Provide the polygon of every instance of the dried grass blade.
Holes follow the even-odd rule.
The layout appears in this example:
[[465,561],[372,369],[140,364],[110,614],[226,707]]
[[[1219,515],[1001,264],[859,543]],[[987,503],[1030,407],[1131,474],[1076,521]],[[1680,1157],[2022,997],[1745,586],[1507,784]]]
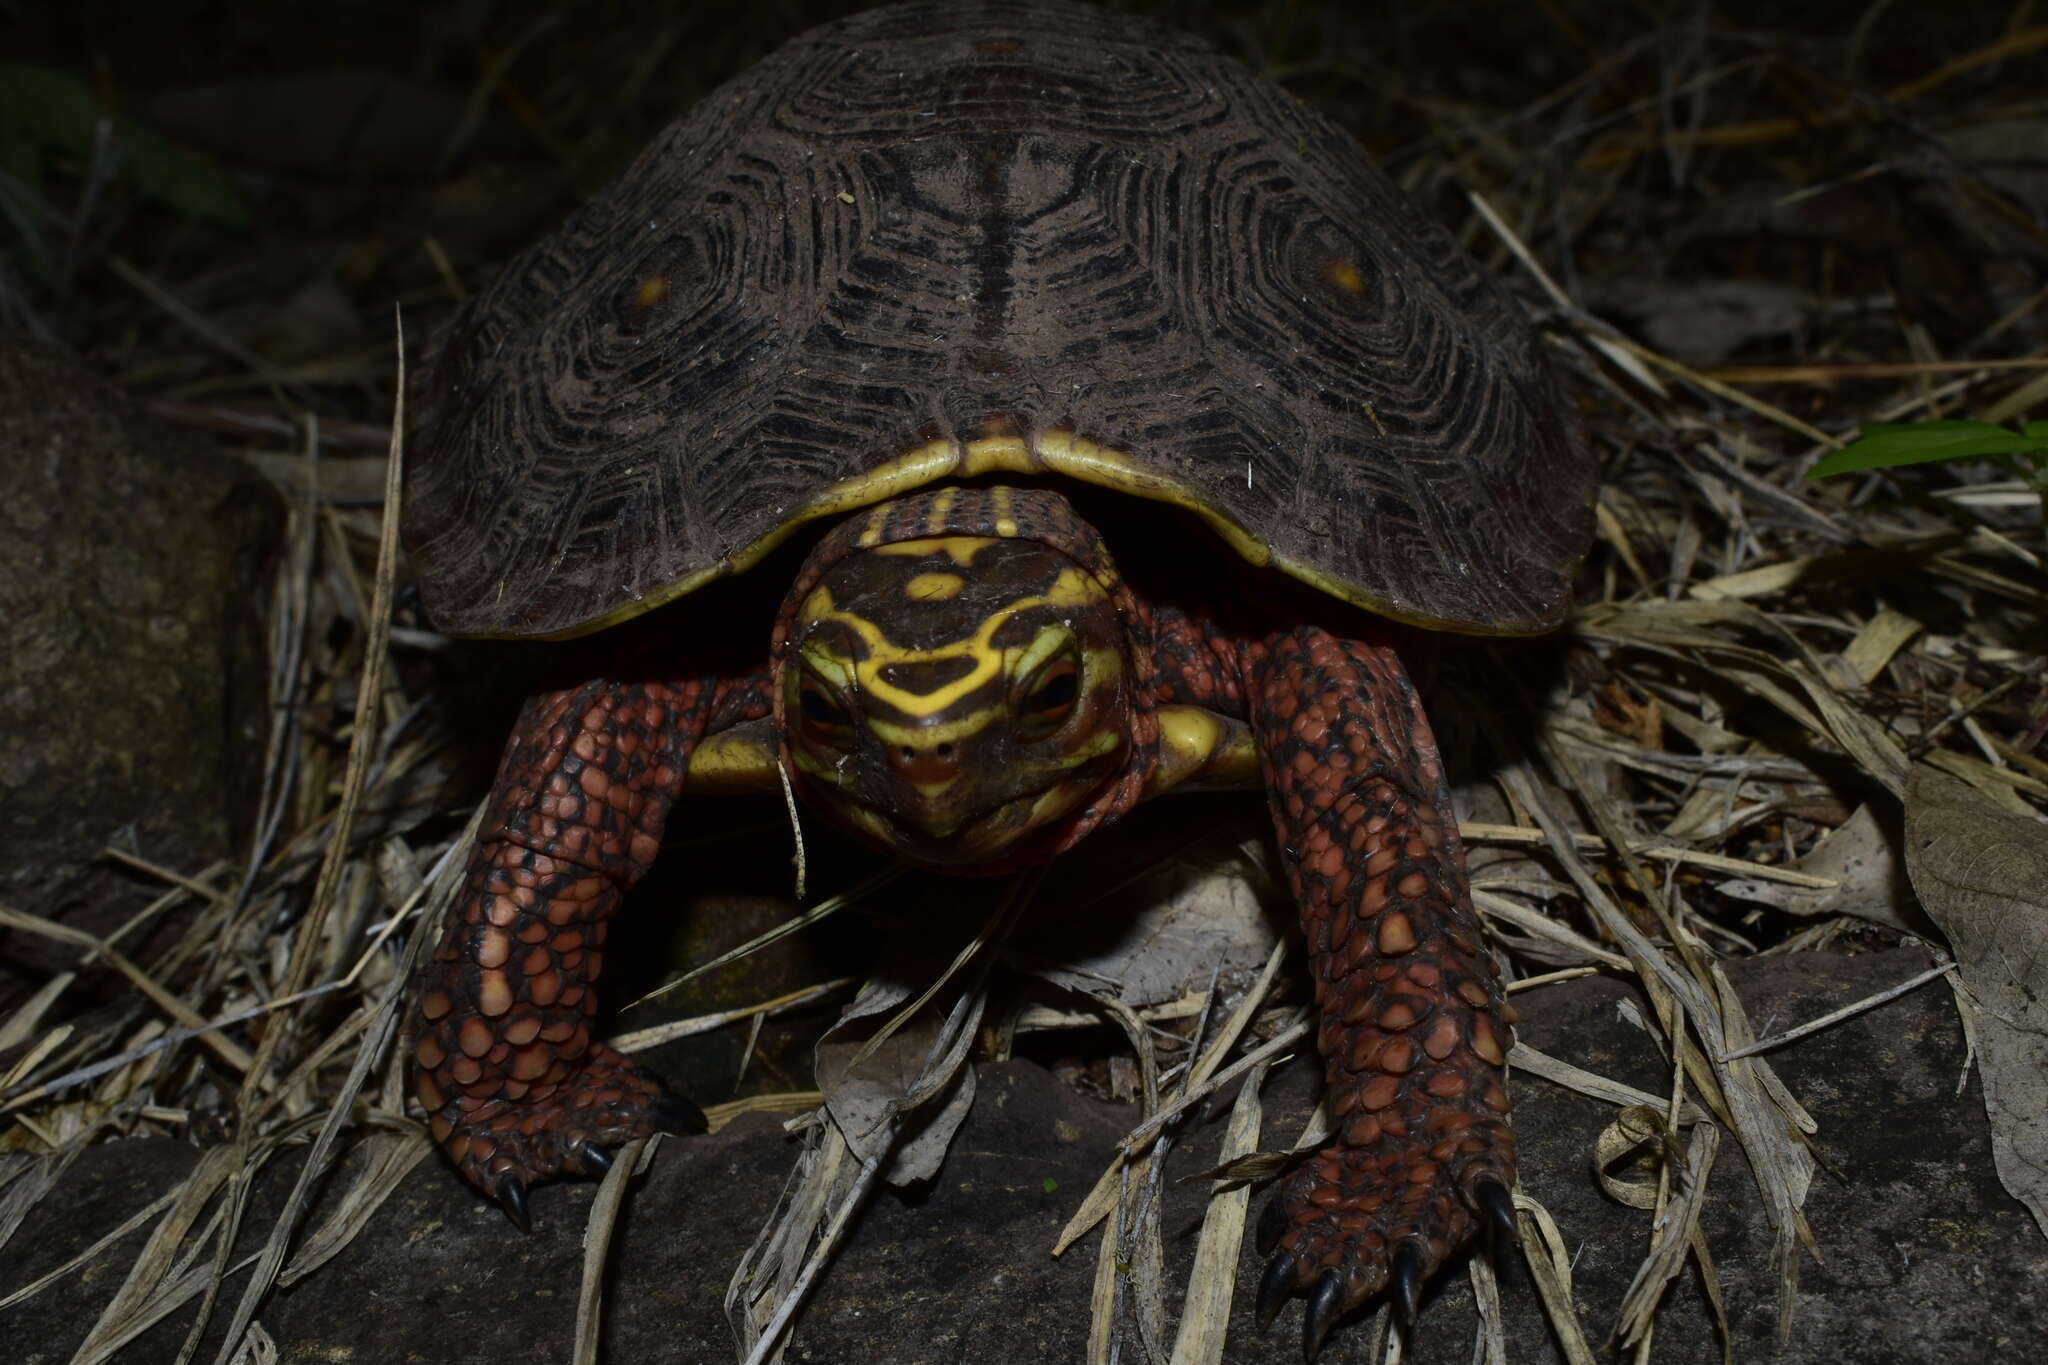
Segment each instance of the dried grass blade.
[[1571,1280],[1571,1258],[1553,1218],[1539,1202],[1518,1189],[1514,1197],[1520,1225],[1522,1250],[1554,1334],[1569,1365],[1596,1365],[1598,1359],[1588,1343],[1576,1309]]
[[1617,971],[1629,971],[1628,959],[1605,948],[1549,915],[1475,885],[1472,894],[1475,907],[1488,916],[1502,920],[1535,936],[1571,949],[1590,962],[1602,964]]
[[781,1339],[823,1267],[828,1262],[856,1212],[863,1206],[879,1182],[881,1158],[871,1158],[861,1163],[853,1183],[821,1237],[746,1358],[745,1365],[765,1365],[770,1356],[779,1351]]
[[[340,795],[333,812],[326,850],[306,915],[299,924],[280,994],[290,995],[302,990],[324,938],[324,929],[350,860],[350,840],[366,783],[388,657],[392,607],[396,591],[402,494],[405,364],[402,319],[398,321],[392,438],[386,472],[375,588],[369,616],[363,623],[365,639],[349,749]],[[272,1058],[292,1030],[282,1027],[266,1030],[245,1083],[242,1101],[245,1113],[254,1102],[254,1092],[264,1085]]]
[[802,930],[850,905],[855,904],[904,875],[905,868],[891,864],[847,891],[836,895],[710,960],[699,964],[672,980],[647,993],[636,1004],[658,1000],[691,980],[742,958]]
[[[226,1144],[206,1151],[178,1190],[172,1204],[140,1250],[120,1285],[73,1356],[73,1365],[105,1358],[148,1324],[143,1319],[151,1305],[159,1300],[176,1273],[173,1268],[180,1246],[216,1196],[239,1174],[247,1155],[235,1144]],[[211,1266],[183,1277],[192,1280],[191,1291],[198,1292],[199,1280],[211,1274]]]
[[1684,1165],[1685,1179],[1675,1182],[1679,1193],[1657,1216],[1651,1251],[1639,1265],[1624,1297],[1617,1317],[1616,1338],[1625,1348],[1647,1340],[1654,1323],[1656,1310],[1670,1284],[1684,1268],[1688,1251],[1700,1237],[1699,1220],[1707,1199],[1708,1181],[1720,1142],[1720,1130],[1712,1124],[1695,1125]]
[[1205,1046],[1181,1091],[1182,1096],[1206,1093],[1210,1081],[1264,1004],[1271,992],[1286,954],[1287,940],[1283,937],[1275,945],[1253,986],[1246,992],[1216,1035]]
[[0,928],[12,929],[89,949],[95,955],[126,978],[157,1007],[179,1023],[196,1030],[199,1040],[237,1072],[247,1072],[253,1063],[249,1054],[231,1041],[210,1030],[210,1022],[156,982],[154,978],[101,939],[65,925],[0,905]]
[[1944,960],[1905,981],[1823,1015],[1802,1025],[1723,1054],[1719,1060],[1726,1061],[1771,1050],[1825,1029],[1854,1016],[1889,1002],[1936,978],[1956,971],[1956,964]]
[[1105,1211],[1109,1216],[1098,1245],[1090,1305],[1090,1329],[1086,1358],[1090,1365],[1110,1365],[1116,1354],[1116,1323],[1121,1281],[1119,1261],[1122,1251],[1119,1233],[1133,1177],[1142,1179],[1151,1166],[1152,1158],[1149,1152],[1119,1169],[1109,1206]]
[[[446,874],[438,886],[422,923],[416,929],[398,971],[374,1010],[365,1010],[369,1034],[359,1045],[348,1074],[329,1100],[329,1106],[292,1190],[257,1260],[257,1269],[245,1288],[216,1364],[229,1365],[229,1359],[280,1270],[292,1236],[308,1204],[312,1186],[325,1169],[327,1155],[342,1127],[352,1120],[352,1106],[372,1070],[397,1036],[404,998],[414,970],[434,936],[435,927],[461,889],[462,878]],[[483,820],[485,805],[480,802],[458,842],[467,848]]]
[[808,986],[765,1001],[725,1011],[696,1016],[613,1036],[608,1041],[613,1048],[628,1055],[649,1050],[680,1039],[712,1032],[738,1022],[769,1017],[816,1002],[857,983],[857,978],[845,977]]
[[[1214,1185],[1198,1238],[1179,1327],[1171,1355],[1171,1365],[1221,1365],[1251,1191],[1243,1182],[1219,1181]],[[1261,1065],[1248,1072],[1235,1102],[1219,1151],[1219,1166],[1257,1150],[1262,1118],[1260,1091],[1269,1067]]]
[[[1728,872],[1818,890],[1831,889],[1840,884],[1837,879],[1817,876],[1774,865],[1715,854],[1667,842],[1652,840],[1631,840],[1618,850],[1602,835],[1574,831],[1569,835],[1580,852],[1617,853]],[[1539,846],[1548,842],[1543,831],[1517,826],[1460,822],[1460,834],[1464,841]]]
[[1508,1365],[1504,1319],[1498,1281],[1491,1258],[1483,1253],[1470,1256],[1466,1263],[1468,1277],[1473,1289],[1477,1320],[1472,1358],[1476,1365]]
[[405,1178],[434,1149],[422,1131],[374,1133],[362,1145],[369,1150],[366,1165],[332,1214],[302,1242],[296,1253],[278,1276],[279,1287],[286,1287],[307,1276],[345,1249]]
[[724,1297],[724,1310],[743,1351],[751,1352],[773,1312],[763,1304],[782,1302],[796,1282],[804,1261],[804,1252],[824,1229],[825,1215],[851,1152],[839,1128],[813,1113],[791,1121],[790,1127],[807,1126],[807,1140],[777,1209],[736,1265]]
[[179,1197],[180,1190],[174,1188],[140,1209],[112,1230],[73,1257],[31,1282],[0,1299],[0,1311],[25,1301],[48,1286],[89,1264],[108,1248],[128,1235],[166,1208]]
[[[397,339],[396,393],[372,616],[365,624],[366,639],[347,768],[311,906],[300,926],[286,973],[284,995],[300,991],[312,965],[347,862],[350,836],[362,796],[388,649],[391,611],[397,576],[398,532],[402,495],[405,368],[402,322]],[[373,1064],[396,1035],[402,996],[431,931],[425,926],[413,936],[405,962],[377,1010],[375,1034],[360,1047],[345,1083],[333,1098],[326,1119],[242,1295],[216,1363],[228,1365],[283,1264],[291,1236],[307,1206],[312,1185]],[[257,1093],[281,1042],[293,1030],[279,1026],[265,1031],[241,1098],[245,1134],[257,1122]]]
[[[1729,1047],[1747,1043],[1746,1022],[1738,1013],[1728,1014],[1692,975],[1670,962],[1613,901],[1564,837],[1563,824],[1526,765],[1516,764],[1503,774],[1507,785],[1540,826],[1557,834],[1554,850],[1602,928],[1622,945],[1655,1005],[1681,1063],[1713,1106],[1722,1107],[1749,1160],[1775,1234],[1774,1260],[1782,1275],[1781,1324],[1788,1324],[1793,1301],[1794,1240],[1812,1245],[1801,1210],[1815,1165],[1811,1154],[1792,1136],[1793,1124],[1757,1076],[1768,1069],[1751,1057],[1716,1066],[1710,1060]],[[1686,1026],[1706,1044],[1704,1052],[1692,1046]]]
[[[9,1016],[5,1024],[0,1026],[0,1053],[4,1053],[24,1043],[53,1004],[76,979],[76,972],[67,971],[59,973],[44,983]],[[0,1080],[0,1094],[4,1092],[34,1067],[18,1061]]]
[[[1663,1098],[1588,1071],[1517,1041],[1510,1052],[1508,1062],[1511,1070],[1529,1073],[1594,1099],[1620,1107],[1643,1106],[1662,1109],[1666,1103]],[[1698,1105],[1686,1100],[1679,1111],[1679,1123],[1693,1125],[1708,1121],[1712,1116]]]
[[621,1148],[601,1184],[587,1217],[572,1358],[576,1365],[598,1365],[605,1264],[628,1187],[651,1160],[660,1142],[659,1133],[652,1137],[632,1140]]
[[22,1156],[16,1169],[9,1172],[5,1196],[0,1198],[0,1249],[9,1244],[37,1206],[55,1187],[65,1172],[85,1149],[85,1141],[76,1141],[48,1155],[37,1157]]
[[1051,1251],[1053,1257],[1059,1257],[1076,1241],[1085,1235],[1115,1208],[1118,1189],[1124,1175],[1126,1158],[1121,1148],[1057,1237]]

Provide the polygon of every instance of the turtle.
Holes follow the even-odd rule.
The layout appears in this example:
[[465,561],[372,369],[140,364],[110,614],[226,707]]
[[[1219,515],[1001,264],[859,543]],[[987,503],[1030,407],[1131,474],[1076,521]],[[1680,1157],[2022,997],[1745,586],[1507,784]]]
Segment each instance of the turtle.
[[[527,698],[510,736],[456,901],[413,989],[414,1091],[447,1158],[525,1228],[536,1182],[605,1172],[617,1144],[651,1132],[702,1130],[699,1110],[594,1035],[595,990],[610,916],[656,856],[679,795],[790,789],[860,839],[914,863],[974,876],[1041,863],[1153,797],[1205,785],[1262,789],[1307,943],[1333,1138],[1276,1183],[1258,1223],[1260,1320],[1301,1294],[1310,1356],[1338,1317],[1386,1292],[1412,1316],[1421,1283],[1486,1228],[1513,1237],[1514,1144],[1503,1072],[1513,1015],[1476,920],[1444,767],[1406,659],[1433,633],[1535,635],[1560,623],[1591,535],[1595,466],[1538,335],[1506,293],[1333,122],[1192,35],[1064,0],[908,0],[811,30],[713,92],[458,313],[435,350],[411,447],[403,525],[428,617],[450,634],[562,640],[634,621],[618,659]],[[749,615],[709,590],[716,579],[779,573],[780,608]]]

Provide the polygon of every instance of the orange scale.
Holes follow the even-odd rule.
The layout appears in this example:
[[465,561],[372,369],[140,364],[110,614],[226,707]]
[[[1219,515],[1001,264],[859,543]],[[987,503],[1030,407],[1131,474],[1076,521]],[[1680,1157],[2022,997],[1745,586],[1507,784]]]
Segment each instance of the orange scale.
[[1382,1074],[1366,1082],[1359,1090],[1361,1106],[1368,1111],[1384,1110],[1399,1098],[1401,1087],[1399,1078]]
[[556,1003],[563,990],[563,977],[551,969],[530,974],[526,983],[526,998],[535,1005],[546,1007]]
[[1424,1036],[1422,1043],[1424,1052],[1434,1060],[1441,1061],[1449,1057],[1458,1047],[1462,1039],[1457,1019],[1447,1014],[1439,1017]]

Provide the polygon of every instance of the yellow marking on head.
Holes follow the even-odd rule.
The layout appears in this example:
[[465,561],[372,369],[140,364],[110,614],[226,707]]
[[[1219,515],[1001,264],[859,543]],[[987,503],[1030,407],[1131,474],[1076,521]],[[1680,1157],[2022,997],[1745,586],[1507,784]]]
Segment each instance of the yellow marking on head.
[[1018,524],[1012,515],[1014,496],[1014,490],[1006,485],[999,485],[992,490],[993,509],[996,517],[995,526],[998,536],[1005,538],[1015,538],[1019,533]]
[[933,498],[927,511],[924,528],[927,535],[939,535],[947,529],[947,519],[953,506],[957,499],[958,492],[957,488],[946,488]]
[[998,543],[995,538],[966,536],[935,536],[922,539],[893,542],[889,544],[871,547],[873,553],[919,557],[944,553],[963,569],[969,568],[975,555],[983,548]]
[[1324,273],[1328,282],[1350,294],[1357,295],[1364,291],[1364,279],[1355,264],[1345,261],[1336,261],[1327,266]]
[[868,518],[868,525],[858,539],[858,544],[863,548],[873,548],[880,539],[889,511],[887,503],[874,507]]
[[958,595],[965,586],[966,580],[959,574],[939,572],[929,572],[916,575],[905,585],[905,596],[913,601],[926,602],[936,602],[949,600]]
[[[993,634],[1017,612],[1038,606],[1079,607],[1105,600],[1102,588],[1086,571],[1075,565],[1062,571],[1044,595],[1019,598],[984,619],[971,637],[927,650],[894,644],[874,623],[852,613],[831,608],[827,596],[824,611],[812,612],[820,597],[815,593],[805,602],[803,625],[829,619],[842,623],[860,637],[867,656],[851,663],[854,685],[906,714],[923,717],[939,716],[1005,670],[1005,652],[992,645]],[[882,674],[893,666],[934,662],[964,657],[973,662],[967,674],[925,695],[892,686]],[[843,670],[849,662],[823,649],[805,645],[801,654],[816,667],[828,656]],[[1064,625],[1046,625],[1024,649],[1035,652],[1048,633],[1065,640],[1072,636]],[[919,730],[919,743],[936,742],[933,729]]]
[[706,737],[690,752],[685,789],[694,795],[719,794],[765,794],[775,791],[779,759],[772,727],[765,720],[744,724]]
[[1012,665],[1012,675],[1018,678],[1028,678],[1037,667],[1054,657],[1068,643],[1071,635],[1048,630],[1041,632],[1018,653]]
[[[868,721],[868,729],[888,746],[928,749],[942,744],[962,742],[1008,711],[1007,702],[999,701],[938,723],[907,726],[877,719]],[[1091,680],[1119,675],[1122,661],[1113,648],[1085,651],[1083,669]],[[1063,629],[1050,625],[1019,653],[1048,657],[1072,639]],[[1027,671],[1012,660],[1006,663],[1001,653],[992,651],[976,659],[982,678],[1000,671],[1011,677],[1026,676]],[[971,676],[930,695],[954,701],[981,678]],[[945,705],[920,708],[894,702],[904,712],[928,717],[944,712]],[[932,651],[930,657],[970,653],[972,646],[956,646],[948,650]],[[868,675],[864,664],[858,666],[862,679]],[[895,691],[894,697],[917,696]]]

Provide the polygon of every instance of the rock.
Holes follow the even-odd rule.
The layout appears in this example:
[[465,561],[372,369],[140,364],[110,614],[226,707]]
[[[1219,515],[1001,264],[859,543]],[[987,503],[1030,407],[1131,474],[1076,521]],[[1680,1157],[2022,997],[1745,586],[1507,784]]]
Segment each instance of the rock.
[[[1724,1144],[1705,1223],[1732,1321],[1734,1358],[1808,1362],[2009,1359],[2048,1322],[2048,1246],[1994,1178],[1977,1082],[1955,1095],[1963,1043],[1946,990],[1937,983],[1772,1054],[1782,1076],[1822,1124],[1816,1143],[1827,1167],[1806,1206],[1825,1263],[1804,1259],[1789,1345],[1776,1351],[1778,1299],[1767,1225],[1740,1150]],[[789,1362],[1066,1361],[1084,1357],[1096,1245],[1091,1237],[1056,1261],[1046,1253],[1133,1113],[1074,1093],[1031,1061],[983,1065],[977,1104],[938,1177],[914,1195],[878,1194],[799,1319]],[[533,1196],[535,1232],[524,1238],[434,1156],[417,1165],[351,1245],[307,1280],[272,1295],[259,1316],[288,1359],[566,1359],[571,1343],[589,1183],[544,1187]],[[607,1358],[715,1362],[734,1358],[720,1302],[730,1273],[781,1189],[795,1146],[774,1121],[754,1115],[709,1138],[667,1142],[632,1196],[615,1245],[605,1307]],[[1648,1236],[1648,1215],[1609,1202],[1592,1183],[1587,1153],[1613,1109],[1525,1075],[1516,1084],[1524,1185],[1552,1211],[1574,1256],[1575,1289],[1590,1341],[1601,1346]],[[180,1143],[151,1140],[102,1145],[85,1153],[29,1220],[39,1233],[0,1249],[0,1294],[71,1257],[192,1169],[197,1153]],[[1613,981],[1568,982],[1523,995],[1524,1037],[1536,1047],[1655,1092],[1664,1087],[1655,1047],[1618,1009],[1633,993]],[[1732,974],[1760,1029],[1800,1022],[1910,975],[1927,961],[1917,948],[1858,955],[1806,954],[1735,965]],[[0,1314],[0,1334],[25,1362],[67,1359],[141,1245],[133,1234],[87,1270]],[[1213,1163],[1220,1121],[1182,1134],[1164,1209],[1169,1280],[1184,1278],[1207,1183],[1177,1180]],[[1686,1269],[1660,1315],[1652,1361],[1718,1363],[1723,1357],[1695,1272]],[[1469,1361],[1473,1318],[1468,1280],[1456,1270],[1431,1285],[1410,1361]],[[1257,1260],[1244,1253],[1227,1357],[1233,1362],[1297,1362],[1299,1307],[1262,1333],[1251,1319]],[[1559,1358],[1518,1258],[1502,1288],[1512,1360]],[[1268,1144],[1290,1139],[1314,1096],[1313,1068],[1300,1059],[1269,1086]],[[244,1252],[267,1230],[297,1169],[295,1156],[278,1159],[254,1184]],[[189,1302],[127,1348],[123,1365],[173,1360],[192,1319]],[[1338,1328],[1323,1358],[1362,1359],[1371,1326],[1356,1319]],[[216,1335],[243,1281],[235,1276],[223,1297]],[[328,1199],[348,1182],[347,1169],[325,1183]]]
[[[269,487],[237,461],[178,441],[148,421],[120,391],[65,358],[0,343],[0,616],[8,625],[0,660],[0,900],[98,936],[167,889],[105,859],[109,843],[185,873],[236,850],[235,823],[250,814],[264,750],[268,697],[260,613],[282,511]],[[26,980],[77,962],[79,949],[17,932],[0,949],[0,1007]]]

